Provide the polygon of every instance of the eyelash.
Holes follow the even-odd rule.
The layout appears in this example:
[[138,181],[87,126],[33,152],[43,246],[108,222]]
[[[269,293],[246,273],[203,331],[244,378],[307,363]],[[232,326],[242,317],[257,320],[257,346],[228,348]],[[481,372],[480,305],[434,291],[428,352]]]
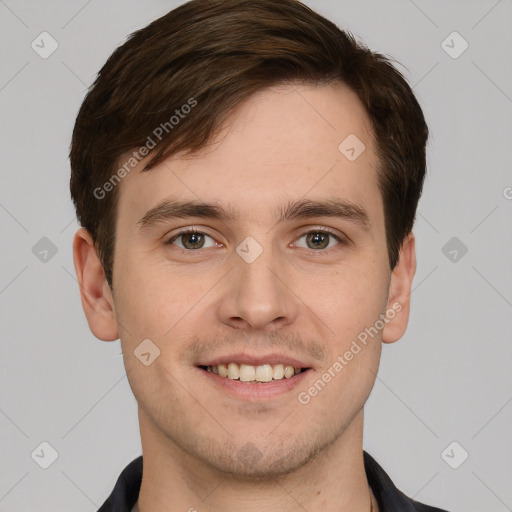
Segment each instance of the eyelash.
[[[206,232],[199,230],[195,228],[187,228],[174,235],[168,241],[167,239],[166,245],[173,245],[173,242],[181,236],[189,234],[200,234],[208,236],[213,239],[213,237]],[[298,240],[306,235],[314,233],[315,234],[320,233],[329,235],[336,239],[342,245],[347,243],[347,241],[333,232],[328,229],[324,228],[319,228],[310,230],[302,234],[297,240]],[[321,254],[330,253],[331,250],[335,249],[335,246],[327,249],[309,249],[311,252]],[[175,249],[181,252],[185,252],[189,253],[202,251],[199,249],[184,249],[180,247],[175,247]]]

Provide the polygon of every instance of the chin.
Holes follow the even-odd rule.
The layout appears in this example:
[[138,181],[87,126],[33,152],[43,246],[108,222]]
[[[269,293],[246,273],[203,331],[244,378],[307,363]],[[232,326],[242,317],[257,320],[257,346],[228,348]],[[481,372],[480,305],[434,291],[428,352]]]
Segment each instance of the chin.
[[248,441],[239,448],[232,443],[221,445],[217,444],[215,450],[203,452],[201,458],[214,469],[233,480],[243,482],[270,482],[290,474],[301,468],[311,460],[327,443],[321,443],[317,445],[311,440],[301,438],[293,440],[289,439],[286,443],[280,440],[276,443],[262,437],[260,441],[254,442]]

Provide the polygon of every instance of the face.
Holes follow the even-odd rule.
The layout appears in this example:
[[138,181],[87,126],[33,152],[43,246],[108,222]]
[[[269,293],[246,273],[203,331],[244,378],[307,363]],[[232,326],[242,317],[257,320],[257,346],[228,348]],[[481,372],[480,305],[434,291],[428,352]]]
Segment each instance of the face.
[[[120,183],[112,296],[106,300],[114,315],[108,319],[100,310],[86,309],[90,327],[100,339],[120,338],[129,382],[139,405],[142,439],[159,443],[161,450],[246,479],[277,476],[297,469],[322,450],[348,435],[374,384],[382,342],[398,339],[406,328],[408,310],[407,293],[414,272],[410,250],[391,276],[386,245],[383,205],[377,182],[377,160],[368,117],[354,92],[341,84],[325,86],[282,86],[261,91],[236,110],[214,144],[190,158],[175,155],[147,173],[136,168]],[[168,216],[177,206],[147,213],[165,201],[210,203],[218,209],[186,211],[178,217]],[[279,377],[288,365],[302,372],[268,382],[248,382],[244,379]],[[228,363],[244,363],[240,380],[232,380],[240,366]]]

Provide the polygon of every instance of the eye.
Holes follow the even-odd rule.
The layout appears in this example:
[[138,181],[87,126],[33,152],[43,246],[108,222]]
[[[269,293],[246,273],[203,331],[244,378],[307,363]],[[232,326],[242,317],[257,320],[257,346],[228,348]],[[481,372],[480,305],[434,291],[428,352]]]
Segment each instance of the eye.
[[[189,228],[175,235],[166,242],[166,244],[175,245],[180,249],[190,251],[212,247],[219,246],[210,235],[194,228]],[[345,242],[341,237],[330,231],[325,229],[316,229],[305,233],[297,240],[306,239],[306,246],[304,248],[313,250],[314,251],[331,249],[335,245],[331,242],[337,241],[341,244]],[[208,246],[205,241],[208,237],[212,242]]]
[[[180,241],[181,245],[177,245],[181,249],[190,250],[194,250],[201,249],[207,247],[212,247],[216,245],[216,244],[210,236],[205,233],[195,229],[188,229],[181,232],[174,236],[165,243],[173,245],[175,241]],[[210,238],[213,242],[210,246],[205,245],[205,237]]]
[[305,237],[307,246],[305,248],[314,250],[329,249],[333,246],[329,243],[334,239],[343,244],[343,239],[330,231],[325,229],[316,229],[306,233],[299,238],[299,240]]

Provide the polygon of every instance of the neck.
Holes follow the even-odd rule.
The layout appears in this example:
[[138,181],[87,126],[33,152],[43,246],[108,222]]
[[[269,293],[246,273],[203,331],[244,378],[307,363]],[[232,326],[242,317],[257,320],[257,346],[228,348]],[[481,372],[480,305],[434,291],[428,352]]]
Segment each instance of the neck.
[[[143,459],[143,475],[138,504],[141,512],[160,512],[168,510],[223,512],[271,510],[277,512],[291,512],[301,508],[308,510],[321,510],[325,512],[371,512],[371,494],[364,468],[362,440],[363,424],[363,410],[359,411],[344,431],[329,445],[321,449],[306,462],[285,475],[266,480],[246,482],[220,471],[182,449],[160,431],[143,412],[139,410]],[[377,512],[376,502],[373,497],[373,512]]]

